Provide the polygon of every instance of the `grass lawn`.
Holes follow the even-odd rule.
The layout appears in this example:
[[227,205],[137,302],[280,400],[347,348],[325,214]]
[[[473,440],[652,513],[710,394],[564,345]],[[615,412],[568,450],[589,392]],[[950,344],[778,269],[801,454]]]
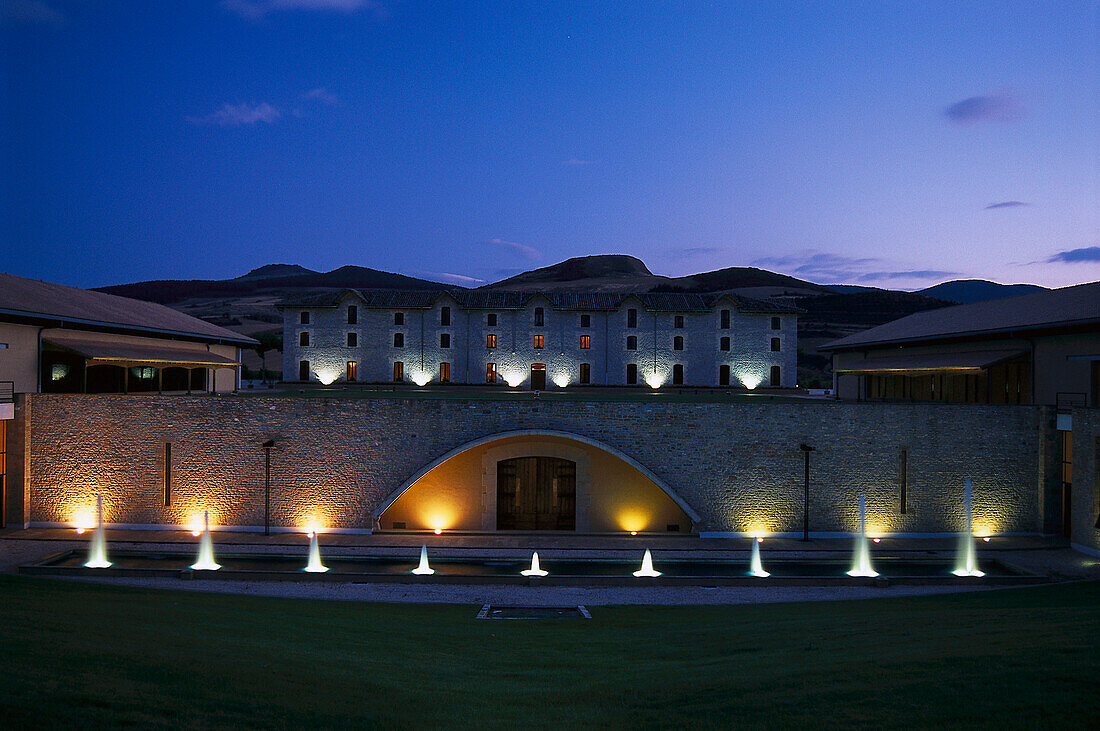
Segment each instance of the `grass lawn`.
[[455,726],[800,726],[814,727],[879,726],[1094,727],[1100,714],[1100,582],[953,595],[849,602],[682,608],[595,607],[592,620],[476,621],[476,607],[325,602],[131,589],[36,578],[1,576],[0,725],[6,727],[187,726],[208,727]]

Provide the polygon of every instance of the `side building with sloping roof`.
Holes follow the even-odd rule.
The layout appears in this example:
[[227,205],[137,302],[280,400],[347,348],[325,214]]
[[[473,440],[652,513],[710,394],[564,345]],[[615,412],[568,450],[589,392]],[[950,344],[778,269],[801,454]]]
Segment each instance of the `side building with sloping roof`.
[[239,384],[240,349],[256,343],[250,338],[158,304],[0,273],[0,383],[13,393],[233,392]]
[[820,349],[832,352],[835,391],[839,399],[852,400],[927,401],[1055,405],[1064,407],[1100,405],[1100,281],[1064,288],[916,313],[826,344]]
[[797,379],[797,308],[731,294],[539,292],[455,290],[367,290],[347,289],[285,300],[279,306],[284,314],[283,377],[285,381],[320,382],[497,384],[538,390],[590,385],[795,388]]

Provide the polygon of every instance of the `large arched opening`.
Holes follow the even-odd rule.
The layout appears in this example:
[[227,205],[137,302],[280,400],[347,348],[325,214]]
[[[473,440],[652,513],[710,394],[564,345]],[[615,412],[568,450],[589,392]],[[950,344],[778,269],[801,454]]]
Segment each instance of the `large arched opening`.
[[492,435],[469,442],[437,458],[409,478],[372,513],[376,528],[383,531],[432,530],[485,532],[508,531],[571,531],[581,533],[638,532],[691,532],[699,516],[683,499],[644,466],[618,450],[590,438],[564,432],[525,430]]

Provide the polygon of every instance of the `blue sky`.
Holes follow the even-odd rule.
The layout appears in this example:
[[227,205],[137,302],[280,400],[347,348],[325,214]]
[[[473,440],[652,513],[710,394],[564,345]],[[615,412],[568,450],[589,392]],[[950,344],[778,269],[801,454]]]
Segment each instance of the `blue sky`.
[[0,271],[85,287],[159,278],[226,278],[273,261],[323,270],[351,264],[472,285],[587,253],[628,253],[642,258],[655,273],[677,275],[731,266],[759,266],[820,282],[915,288],[962,276],[1057,286],[1100,279],[1100,2],[975,3],[469,2],[394,0],[157,0],[7,0],[0,4]]

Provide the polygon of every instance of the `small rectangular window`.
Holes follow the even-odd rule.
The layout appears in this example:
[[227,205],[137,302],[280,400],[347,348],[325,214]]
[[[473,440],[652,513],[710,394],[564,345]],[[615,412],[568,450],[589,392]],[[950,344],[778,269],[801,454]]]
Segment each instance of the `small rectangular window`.
[[441,383],[446,383],[450,382],[450,362],[440,362],[439,367],[439,374]]
[[307,311],[302,311],[300,314],[300,324],[305,325],[310,324],[310,313]]
[[579,383],[584,384],[590,384],[590,363],[580,363]]
[[310,365],[308,360],[301,360],[299,363],[299,376],[298,380],[304,382],[309,380]]
[[730,329],[730,310],[726,309],[720,310],[720,327],[723,329]]
[[591,327],[591,318],[590,314],[580,314],[580,327],[585,328]]
[[533,347],[536,349],[542,349],[544,346],[544,336],[540,334],[536,334],[533,338]]
[[440,333],[440,348],[450,348],[451,344],[451,337],[449,333]]
[[628,336],[626,342],[626,350],[637,350],[637,336]]
[[632,308],[627,310],[627,328],[636,328],[637,326],[638,313],[636,309]]
[[534,310],[534,326],[544,326],[544,308],[540,307],[536,307]]
[[347,347],[352,348],[357,347],[357,333],[353,332],[349,332],[346,337]]
[[726,336],[722,336],[720,340],[720,351],[730,351],[730,337]]
[[681,351],[684,349],[684,338],[681,336],[675,336],[673,344],[674,350]]
[[771,330],[781,330],[781,317],[771,317]]
[[347,324],[357,324],[357,305],[349,305],[347,308]]
[[684,328],[684,317],[681,315],[676,315],[674,318],[674,328],[679,329]]
[[487,334],[486,339],[486,347],[490,349],[497,347],[497,338],[496,334]]
[[440,312],[440,326],[451,326],[451,310],[449,306],[442,306]]
[[730,365],[720,365],[720,372],[719,381],[720,385],[726,386],[730,385]]
[[404,348],[404,333],[393,333],[393,348]]
[[488,313],[487,316],[487,326],[492,327],[497,327],[497,313]]
[[681,364],[673,364],[673,385],[683,385],[684,381],[684,366]]
[[626,383],[629,385],[637,385],[637,365],[632,363],[626,365]]
[[301,332],[299,338],[299,343],[301,347],[305,347],[310,345],[310,334],[307,330],[307,332]]
[[591,341],[591,337],[587,335],[581,335],[580,338],[580,349],[590,349]]
[[780,338],[771,338],[771,343],[770,347],[772,352],[779,352],[781,349],[781,343]]
[[396,382],[402,381],[404,377],[403,370],[403,362],[399,361],[395,361],[393,365],[393,380]]
[[486,383],[496,383],[497,379],[496,364],[494,363],[486,363]]
[[353,382],[357,381],[357,361],[348,361],[347,364],[346,381]]
[[781,370],[780,366],[772,366],[770,370],[770,387],[781,387]]
[[405,324],[404,319],[404,312],[395,312],[394,315],[394,326],[402,326]]

